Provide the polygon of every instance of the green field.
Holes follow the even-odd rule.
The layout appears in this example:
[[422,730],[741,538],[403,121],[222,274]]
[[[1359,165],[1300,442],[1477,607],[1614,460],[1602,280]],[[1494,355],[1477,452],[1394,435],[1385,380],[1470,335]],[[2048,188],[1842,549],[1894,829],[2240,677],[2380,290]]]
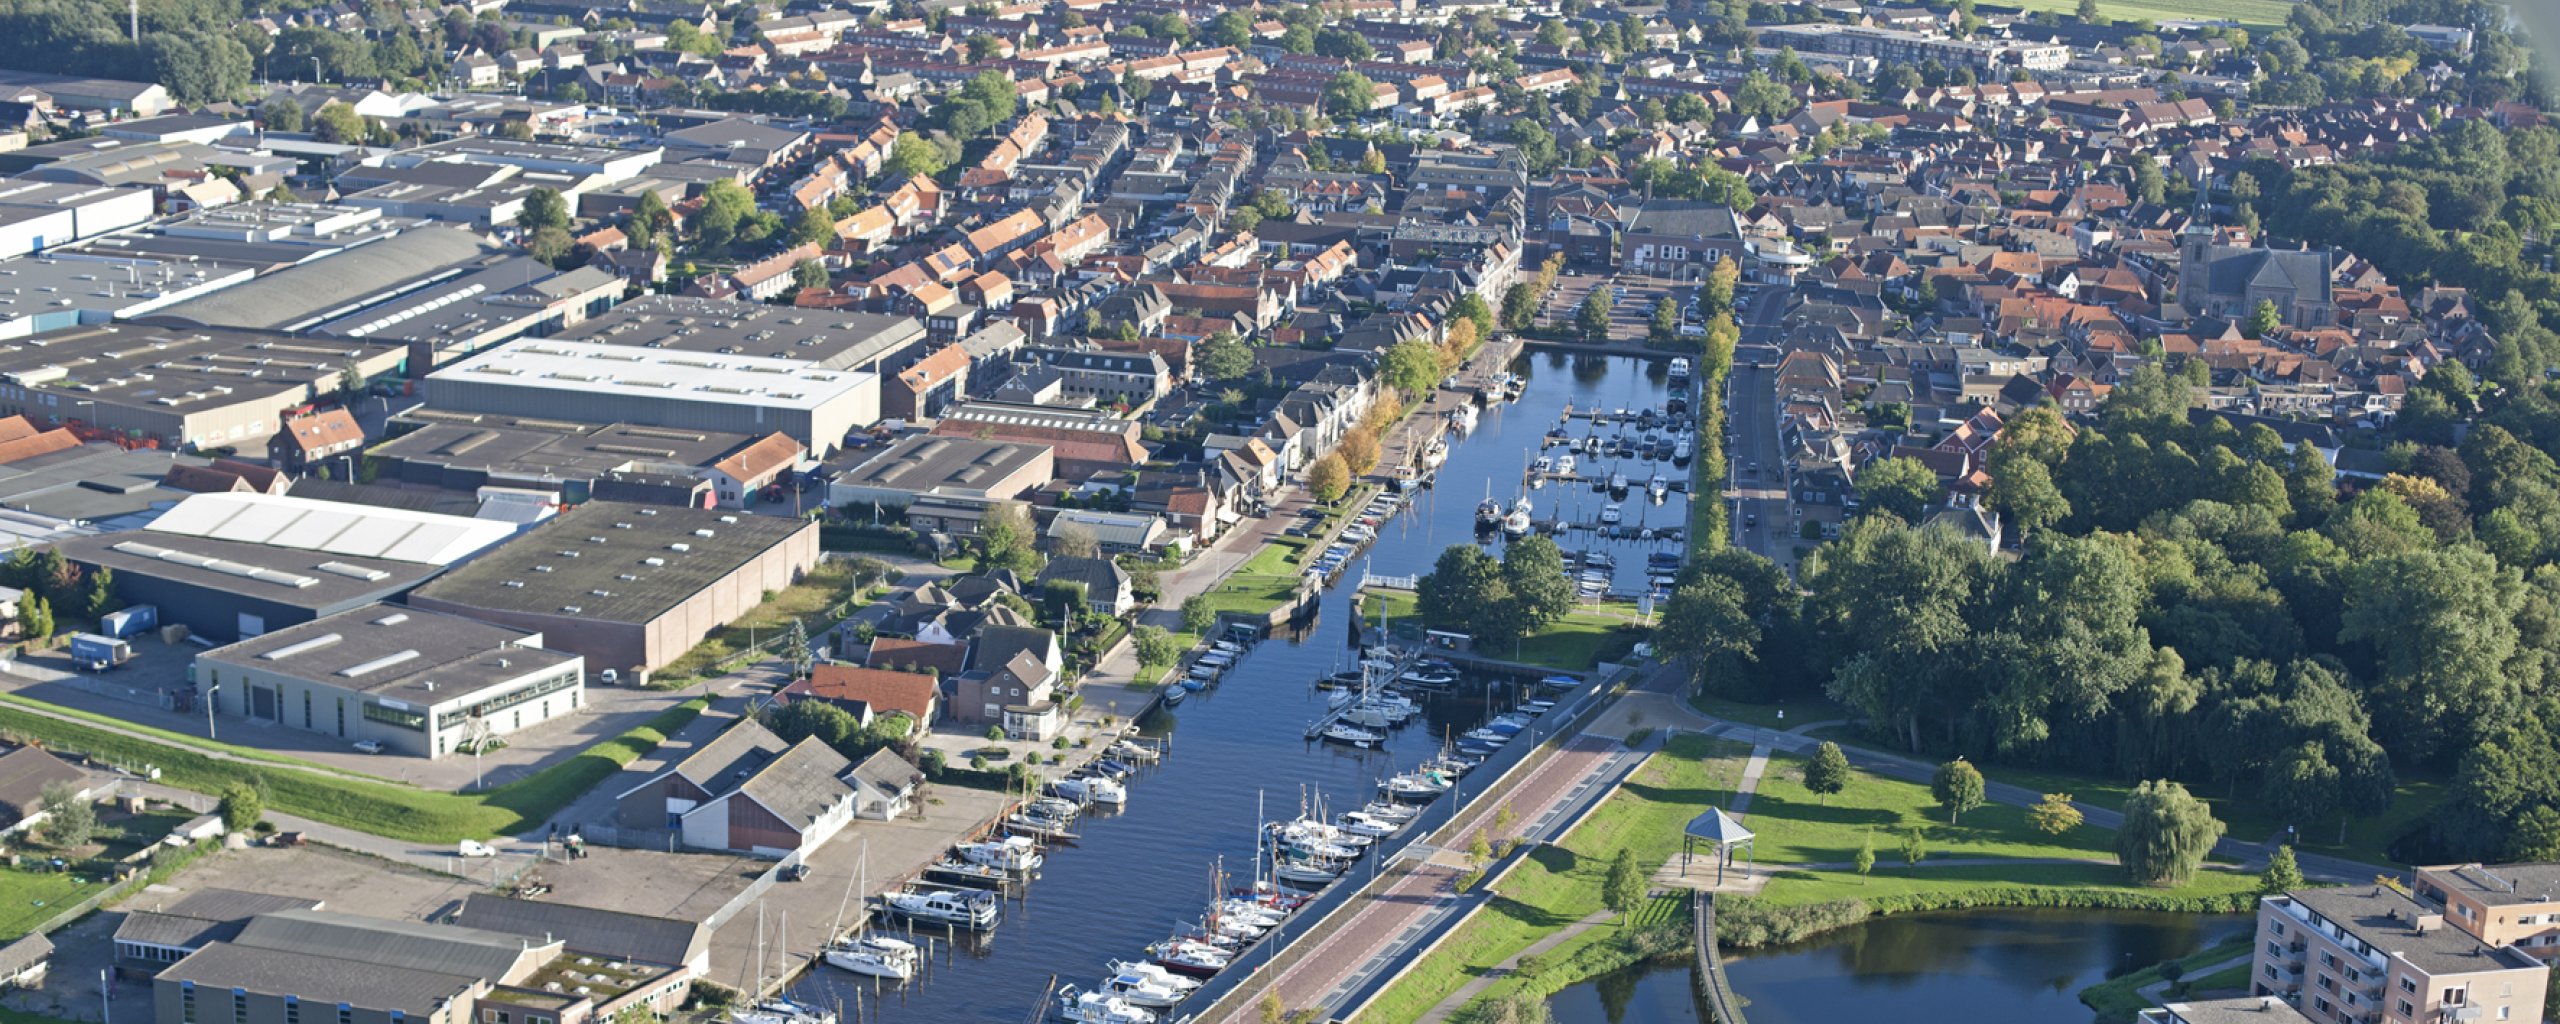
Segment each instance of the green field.
[[[1674,738],[1560,843],[1535,851],[1493,886],[1501,894],[1461,926],[1360,1014],[1358,1024],[1402,1024],[1413,1021],[1458,989],[1551,932],[1601,909],[1601,888],[1610,862],[1620,848],[1635,849],[1638,863],[1650,871],[1678,853],[1682,826],[1704,806],[1729,804],[1749,748],[1743,744],[1683,734]],[[1604,925],[1541,959],[1557,963],[1577,950],[1614,938],[1620,929]],[[1541,981],[1516,976],[1495,987],[1496,992]],[[1662,912],[1651,906],[1641,918]]]
[[[2157,963],[2083,989],[2079,999],[2094,1010],[2102,1021],[2126,1021],[2153,1003],[2139,994],[2139,990],[2162,981]],[[2215,987],[2245,987],[2250,965],[2244,963],[2210,975],[2199,976],[2194,973],[2252,953],[2253,938],[2236,938],[2178,959],[2184,971],[2181,977],[2191,991],[2209,991]],[[2219,985],[2218,978],[2236,971],[2237,982],[2230,985]]]
[[[2169,19],[2230,20],[2251,28],[2275,27],[2284,23],[2294,5],[2290,0],[2098,0],[2102,16],[2121,21],[2156,22]],[[2015,0],[1998,5],[2016,7],[2031,12],[2049,11],[2068,16],[2077,12],[2077,0]]]
[[84,877],[68,872],[41,872],[13,869],[0,869],[0,941],[12,940],[24,935],[74,905],[107,888],[105,880]]
[[[2417,827],[2446,796],[2446,783],[2440,778],[2401,778],[2391,803],[2379,814],[2349,821],[2341,843],[2338,817],[2301,827],[2295,842],[2299,849],[2380,864],[2396,863],[2386,852],[2393,842]],[[1979,766],[1989,781],[2017,785],[2043,793],[2070,793],[2080,803],[2119,811],[2134,783],[2073,773],[1986,764]],[[2239,799],[2210,787],[2189,787],[2193,795],[2207,802],[2233,838],[2256,843],[2272,836],[2286,824],[2253,801]],[[1877,747],[1870,738],[1850,727],[1833,726],[1811,731],[1812,736],[1854,746]],[[1724,714],[1727,709],[1702,701],[1691,702],[1703,712],[1744,721],[1752,720]],[[1739,708],[1754,708],[1758,705],[1733,705]]]
[[[1520,642],[1514,650],[1480,649],[1477,654],[1570,671],[1586,671],[1601,661],[1624,656],[1641,635],[1634,606],[1624,604],[1579,604],[1566,617]],[[1373,623],[1383,601],[1389,627],[1420,629],[1416,595],[1407,591],[1377,590],[1369,592],[1364,611]]]
[[1757,834],[1756,853],[1761,862],[1795,864],[1851,862],[1862,843],[1872,837],[1881,873],[1899,868],[1899,835],[1910,828],[1923,828],[1930,858],[2112,859],[2112,832],[2084,826],[2054,838],[2029,826],[2025,809],[1991,802],[1967,812],[1951,825],[1925,786],[1854,771],[1846,790],[1823,799],[1805,789],[1800,779],[1803,760],[1790,754],[1773,754],[1747,816]]
[[643,725],[515,782],[474,794],[431,792],[397,784],[318,774],[280,765],[268,771],[211,756],[196,741],[161,742],[38,714],[25,708],[35,701],[0,702],[0,733],[125,766],[155,765],[163,783],[216,795],[226,786],[253,774],[265,781],[273,810],[391,838],[434,843],[516,834],[542,825],[550,816],[696,718],[709,702],[701,697],[672,707]]

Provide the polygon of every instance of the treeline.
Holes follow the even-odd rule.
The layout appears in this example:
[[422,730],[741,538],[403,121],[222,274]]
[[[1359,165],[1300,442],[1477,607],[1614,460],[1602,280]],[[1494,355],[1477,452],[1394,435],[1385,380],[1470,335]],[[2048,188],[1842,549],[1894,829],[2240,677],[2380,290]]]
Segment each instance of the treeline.
[[2117,388],[2096,424],[2071,428],[2048,407],[2017,416],[1993,451],[1993,504],[2023,541],[2022,558],[1998,558],[1977,541],[1870,510],[1804,563],[1800,586],[1751,553],[1715,551],[1690,568],[1666,609],[1662,640],[1690,658],[1697,685],[1748,701],[1824,694],[1863,713],[1880,739],[1902,747],[2129,779],[2177,778],[2212,794],[2247,798],[2305,829],[2383,810],[2404,772],[2452,775],[2452,792],[2401,856],[2560,858],[2560,555],[2560,463],[2497,421],[2510,418],[2538,441],[2560,423],[2560,405],[2541,395],[2528,413],[2489,417],[2456,448],[2402,442],[2390,451],[2391,475],[2341,496],[2327,462],[2309,447],[2289,448],[2271,428],[2188,419],[2192,383],[2148,365]]

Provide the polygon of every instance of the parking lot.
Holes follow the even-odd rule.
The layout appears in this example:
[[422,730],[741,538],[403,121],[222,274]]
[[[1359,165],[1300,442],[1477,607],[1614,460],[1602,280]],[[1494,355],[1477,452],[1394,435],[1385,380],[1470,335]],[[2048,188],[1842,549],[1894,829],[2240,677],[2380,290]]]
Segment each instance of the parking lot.
[[1571,327],[1582,303],[1595,288],[1619,289],[1613,296],[1609,341],[1617,343],[1641,344],[1648,338],[1653,307],[1660,299],[1667,296],[1684,305],[1695,295],[1697,285],[1637,274],[1603,275],[1559,274],[1556,285],[1542,305],[1537,317],[1541,323],[1554,323]]
[[[366,755],[334,735],[225,714],[211,724],[214,739],[305,759],[332,768],[445,791],[465,791],[478,779],[493,787],[533,772],[641,724],[692,693],[598,686],[591,679],[578,712],[507,737],[506,746],[477,757],[455,754],[439,760],[394,754]],[[63,651],[41,652],[18,659],[0,672],[0,690],[141,725],[197,736],[206,736],[208,725],[201,702],[184,714],[170,707],[166,696],[188,686],[188,664],[203,649],[190,644],[168,645],[154,639],[136,639],[133,660],[103,673],[77,671]]]

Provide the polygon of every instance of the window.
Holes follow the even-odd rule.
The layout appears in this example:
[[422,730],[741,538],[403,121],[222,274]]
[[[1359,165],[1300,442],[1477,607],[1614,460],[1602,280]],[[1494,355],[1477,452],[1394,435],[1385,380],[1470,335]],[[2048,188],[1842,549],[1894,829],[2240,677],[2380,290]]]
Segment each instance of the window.
[[2396,1002],[2395,1013],[2399,1016],[2406,1018],[2414,1016],[2414,1006],[2408,1001],[2404,999]]
[[288,995],[284,997],[284,1017],[286,1024],[300,1024],[300,1006],[298,996]]
[[2399,983],[2401,991],[2413,994],[2418,991],[2413,979],[2405,976],[2399,979]]
[[2467,989],[2461,988],[2449,988],[2444,990],[2440,1003],[2449,1006],[2459,1006],[2465,1004],[2467,997]]
[[2280,937],[2286,934],[2286,930],[2285,925],[2279,921],[2277,922],[2271,922],[2271,933],[2276,936]]
[[353,1024],[353,1013],[351,1004],[340,1002],[337,1006],[337,1014],[338,1024]]
[[233,988],[232,993],[232,1003],[233,1021],[237,1024],[246,1024],[248,1017],[248,998],[244,988]]
[[191,981],[181,981],[182,1009],[181,1019],[184,1024],[195,1024],[197,1017],[196,985]]

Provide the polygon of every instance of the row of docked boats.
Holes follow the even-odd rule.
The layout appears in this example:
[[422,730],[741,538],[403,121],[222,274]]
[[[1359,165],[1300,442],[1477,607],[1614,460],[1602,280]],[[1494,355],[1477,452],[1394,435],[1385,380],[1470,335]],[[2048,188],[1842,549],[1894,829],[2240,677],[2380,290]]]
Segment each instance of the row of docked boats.
[[1232,625],[1226,633],[1206,639],[1192,651],[1184,665],[1183,675],[1168,684],[1161,693],[1161,702],[1168,708],[1177,706],[1190,697],[1215,686],[1245,658],[1257,636],[1247,627]]

